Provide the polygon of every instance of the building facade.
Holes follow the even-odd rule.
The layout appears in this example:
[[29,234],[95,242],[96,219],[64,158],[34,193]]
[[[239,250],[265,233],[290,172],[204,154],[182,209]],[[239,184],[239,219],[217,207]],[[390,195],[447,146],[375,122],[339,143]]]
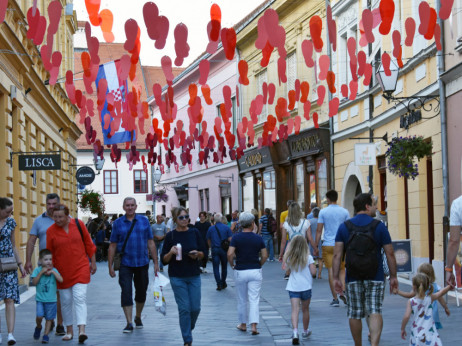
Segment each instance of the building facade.
[[[169,169],[165,165],[165,170],[157,187],[157,191],[165,190],[168,200],[156,202],[156,213],[171,215],[171,208],[181,205],[188,208],[193,224],[200,211],[219,212],[227,215],[238,208],[238,171],[236,161],[231,160],[229,155],[214,163],[214,153],[211,152],[207,164],[200,164],[198,159],[199,145],[197,141],[196,146],[191,152],[193,159],[190,165],[181,165],[180,155],[183,149],[179,148],[173,151],[178,159],[179,167],[177,172],[172,164]],[[237,123],[241,118],[238,105],[236,90],[238,78],[236,73],[238,61],[236,55],[233,60],[228,60],[221,45],[213,55],[207,53],[201,56],[173,80],[174,100],[177,107],[177,119],[182,119],[184,128],[189,132],[189,117],[188,112],[190,96],[189,87],[191,83],[197,83],[200,77],[199,60],[206,59],[210,62],[210,66],[207,84],[210,88],[210,94],[211,104],[202,103],[203,110],[202,123],[196,127],[201,134],[205,121],[209,134],[213,133],[216,118],[220,116],[220,104],[224,103],[223,88],[226,86],[230,88],[232,108],[231,132],[235,135]],[[152,97],[149,102],[153,110],[154,118],[159,120],[159,128],[163,128],[163,123],[159,108]],[[165,153],[164,146],[160,145],[159,154],[165,164]],[[200,87],[196,97],[203,97]],[[165,97],[166,89],[165,87],[161,96]]]
[[445,84],[446,106],[448,159],[447,166],[449,179],[448,194],[449,207],[451,202],[462,194],[462,140],[460,134],[462,130],[462,118],[459,112],[462,106],[462,12],[459,8],[462,8],[462,0],[454,0],[453,10],[449,19],[444,22],[444,72],[441,77]]
[[[77,159],[76,141],[81,133],[73,121],[78,111],[70,102],[62,84],[47,85],[43,82],[50,78],[41,58],[39,48],[27,37],[26,14],[29,8],[24,1],[9,1],[4,22],[0,24],[0,45],[2,49],[0,56],[0,188],[2,196],[11,198],[14,203],[14,217],[17,223],[16,236],[16,243],[20,251],[20,255],[25,259],[25,250],[28,234],[35,218],[46,210],[46,193],[58,193],[62,203],[67,204],[73,216],[77,214],[77,186],[74,173],[71,168]],[[73,1],[62,1],[63,9],[57,32],[54,38],[53,50],[62,52],[62,63],[59,70],[59,77],[64,76],[67,70],[73,70],[73,36],[77,28],[76,16],[71,7],[65,7]],[[18,163],[19,152],[32,154],[53,152],[60,155],[61,170],[45,170],[27,171],[19,170]],[[38,1],[37,8],[44,14],[50,1]],[[35,262],[38,254],[35,250]]]
[[[98,172],[93,183],[86,186],[79,185],[79,192],[88,189],[99,192],[105,197],[105,214],[123,214],[122,204],[124,197],[133,196],[137,202],[137,213],[143,213],[153,210],[152,194],[153,190],[151,166],[149,164],[145,172],[141,161],[131,167],[126,157],[129,153],[124,142],[117,146],[121,151],[121,158],[119,162],[113,162],[110,157],[111,151],[106,148],[104,152],[104,164],[102,170]],[[139,102],[145,102],[152,93],[152,85],[155,83],[166,84],[165,78],[161,68],[152,66],[142,66],[140,59],[136,66],[135,78],[127,81],[130,89],[135,88],[140,96]],[[81,59],[82,52],[88,51],[85,35],[85,22],[78,21],[78,30],[75,36],[75,67],[76,89],[82,90],[82,94],[93,101],[94,106],[97,102],[96,91],[89,95],[85,92],[85,86],[81,78],[83,69]],[[94,152],[93,143],[88,143],[85,134],[85,124],[81,121],[76,121],[77,124],[83,133],[77,141],[77,166],[88,166],[94,168]],[[122,43],[108,43],[100,42],[98,54],[102,64],[120,59],[123,55],[128,53],[124,48]],[[147,162],[147,151],[145,143],[145,135],[150,132],[151,125],[150,121],[144,121],[144,135],[137,130],[136,147],[141,156],[145,156]],[[97,139],[101,140],[102,126],[95,106],[93,110],[95,116],[89,116],[93,128],[98,134]],[[79,208],[79,216],[85,220],[94,215],[83,211]],[[180,73],[183,69],[174,68],[173,71],[174,75]]]
[[[312,53],[316,66],[312,68],[307,68],[302,51],[302,43],[310,34],[309,21],[315,14],[325,19],[326,13],[325,3],[306,1],[297,2],[276,0],[265,2],[238,25],[237,45],[241,59],[247,60],[249,66],[248,71],[249,85],[241,86],[243,115],[250,120],[249,109],[253,100],[271,83],[275,85],[274,103],[267,102],[263,106],[263,112],[259,115],[257,124],[253,124],[255,133],[255,146],[245,151],[245,155],[239,161],[239,173],[241,181],[242,210],[256,209],[261,216],[266,208],[271,208],[275,216],[287,209],[287,200],[296,200],[306,215],[310,212],[310,202],[322,203],[326,192],[330,187],[331,166],[330,161],[330,137],[327,98],[318,100],[318,87],[326,88],[326,81],[319,78],[319,57],[328,52],[326,43],[321,51]],[[311,107],[308,113],[310,117],[305,116],[304,103],[297,99],[293,108],[289,110],[290,115],[280,123],[284,126],[298,117],[301,118],[300,132],[282,136],[272,136],[273,141],[270,146],[258,147],[258,138],[263,136],[265,122],[269,115],[275,116],[275,107],[279,98],[289,99],[289,95],[301,82],[308,82],[310,91],[308,97]],[[258,22],[268,8],[275,10],[279,16],[279,23],[286,31],[286,69],[287,83],[278,83],[278,51],[274,51],[266,66],[262,66],[262,51],[255,47],[255,42],[258,36]],[[323,38],[327,34],[323,27]],[[315,124],[314,113],[318,116]]]
[[[439,280],[442,284],[444,256],[443,224],[444,208],[442,171],[443,167],[442,155],[441,116],[428,105],[421,109],[421,119],[412,119],[407,109],[401,104],[388,103],[382,96],[382,90],[374,75],[380,67],[382,53],[394,50],[391,35],[385,36],[380,35],[377,28],[373,30],[376,42],[362,47],[357,43],[357,52],[363,50],[373,64],[373,74],[372,83],[368,86],[363,86],[361,78],[357,97],[354,101],[344,100],[340,103],[339,112],[332,137],[333,143],[335,188],[342,197],[341,204],[352,212],[352,200],[358,192],[373,192],[379,198],[378,209],[387,212],[388,226],[393,240],[411,239],[413,267],[415,271],[420,263],[432,261]],[[427,41],[417,31],[412,46],[402,45],[402,57],[404,65],[399,71],[399,76],[394,96],[439,95],[438,79],[437,50],[434,41]],[[372,10],[379,7],[379,1],[332,1],[333,15],[337,23],[337,32],[338,51],[332,53],[333,70],[339,77],[337,91],[342,84],[351,81],[349,62],[342,47],[346,47],[347,41],[350,37],[360,40],[358,14],[368,7]],[[414,136],[421,136],[433,144],[433,155],[422,159],[418,163],[419,175],[413,180],[398,177],[389,173],[384,155],[392,138]],[[391,30],[405,32],[404,23],[407,17],[413,17],[419,26],[418,8],[420,1],[395,1],[395,15]],[[355,161],[355,143],[375,143],[375,166],[356,166]],[[431,6],[435,6],[434,2],[430,2]],[[354,139],[359,137],[367,140]]]

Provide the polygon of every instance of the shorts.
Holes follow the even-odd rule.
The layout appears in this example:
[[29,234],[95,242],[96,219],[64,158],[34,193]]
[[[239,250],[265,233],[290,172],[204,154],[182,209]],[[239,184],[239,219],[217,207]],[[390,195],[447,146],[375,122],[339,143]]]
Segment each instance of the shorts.
[[[326,268],[332,268],[333,261],[334,247],[335,246],[322,246],[322,259]],[[345,269],[345,262],[343,261],[341,261],[340,269],[342,270]]]
[[39,317],[45,317],[46,321],[53,320],[56,318],[57,310],[57,302],[42,302],[36,301],[36,316]]
[[360,319],[365,317],[370,314],[382,314],[382,310],[384,295],[384,281],[361,280],[359,281],[350,282],[346,284],[346,294],[348,309],[347,316],[351,319]]
[[289,296],[291,299],[294,298],[298,298],[304,301],[311,299],[312,294],[312,290],[311,289],[309,290],[299,292],[289,291]]

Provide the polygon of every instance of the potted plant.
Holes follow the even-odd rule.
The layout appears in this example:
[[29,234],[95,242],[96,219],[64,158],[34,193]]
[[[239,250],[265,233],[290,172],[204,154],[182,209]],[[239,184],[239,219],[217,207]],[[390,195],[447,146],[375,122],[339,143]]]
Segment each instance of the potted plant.
[[86,189],[82,193],[78,202],[78,206],[84,211],[88,211],[93,214],[101,215],[104,214],[105,208],[105,202],[102,194],[98,192],[91,190]]
[[389,147],[385,155],[387,158],[387,166],[390,173],[408,179],[410,178],[414,180],[418,175],[418,164],[414,163],[416,158],[419,160],[427,156],[432,155],[432,142],[426,141],[420,136],[414,136],[412,137],[396,137],[389,143]]
[[167,202],[168,200],[168,196],[165,189],[161,189],[157,191],[154,191],[153,196],[154,201],[159,202]]

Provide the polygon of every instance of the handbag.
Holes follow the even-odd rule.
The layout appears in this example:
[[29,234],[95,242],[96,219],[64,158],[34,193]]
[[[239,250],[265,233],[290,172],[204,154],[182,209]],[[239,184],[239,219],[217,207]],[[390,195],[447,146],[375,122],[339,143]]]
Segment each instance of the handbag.
[[119,270],[121,265],[122,257],[124,253],[128,239],[130,236],[134,227],[136,222],[136,218],[135,218],[132,223],[128,233],[125,239],[122,247],[121,252],[119,252],[115,253],[113,260],[113,267],[115,271],[118,271]]
[[0,258],[0,272],[4,272],[13,271],[18,269],[18,264],[15,257],[8,257],[4,258]]
[[217,226],[216,224],[215,227],[217,231],[218,235],[220,239],[220,245],[223,250],[227,252],[229,248],[230,244],[229,240],[226,238],[227,239],[222,239],[221,235]]

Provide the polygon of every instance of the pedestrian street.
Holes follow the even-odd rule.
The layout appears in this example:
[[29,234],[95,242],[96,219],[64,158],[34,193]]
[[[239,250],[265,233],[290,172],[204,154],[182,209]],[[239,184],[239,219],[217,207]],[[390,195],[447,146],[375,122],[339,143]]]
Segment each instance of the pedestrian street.
[[[202,309],[193,334],[193,345],[291,345],[290,302],[285,287],[287,281],[283,280],[283,272],[279,262],[267,262],[263,267],[263,283],[261,293],[259,335],[253,337],[249,331],[245,333],[237,330],[237,311],[232,270],[228,268],[228,288],[217,292],[210,262],[207,268],[208,274],[202,274]],[[116,346],[147,345],[183,345],[178,319],[178,314],[171,287],[167,287],[164,292],[167,303],[167,315],[163,316],[155,310],[151,282],[148,294],[148,298],[142,317],[144,329],[136,329],[130,334],[123,334],[122,330],[126,324],[120,304],[120,289],[117,278],[111,279],[108,274],[107,262],[101,262],[88,288],[88,314],[87,333],[89,338],[84,344],[89,345],[112,345]],[[306,340],[300,339],[300,345],[353,345],[346,315],[346,307],[341,303],[340,307],[330,307],[331,296],[327,279],[327,272],[324,268],[323,280],[314,280],[310,310],[312,335]],[[384,326],[380,345],[408,345],[408,340],[400,339],[400,327],[407,299],[389,295],[388,285],[384,303]],[[35,323],[35,301],[33,296],[16,308],[16,320],[15,335],[18,345],[37,345],[41,342],[32,339]],[[459,328],[462,317],[462,307],[457,307],[454,298],[449,297],[449,307],[452,313],[449,318],[444,314],[444,310],[440,308],[440,317],[444,328],[439,331],[444,345],[457,345],[462,338],[462,333]],[[79,344],[76,339],[67,342],[61,341],[61,338],[50,333],[50,345],[70,345]],[[363,344],[368,346],[367,329],[363,319]],[[4,311],[0,311],[2,334],[6,330]],[[400,288],[407,291],[411,287],[400,283]],[[151,263],[150,274],[154,271]]]

